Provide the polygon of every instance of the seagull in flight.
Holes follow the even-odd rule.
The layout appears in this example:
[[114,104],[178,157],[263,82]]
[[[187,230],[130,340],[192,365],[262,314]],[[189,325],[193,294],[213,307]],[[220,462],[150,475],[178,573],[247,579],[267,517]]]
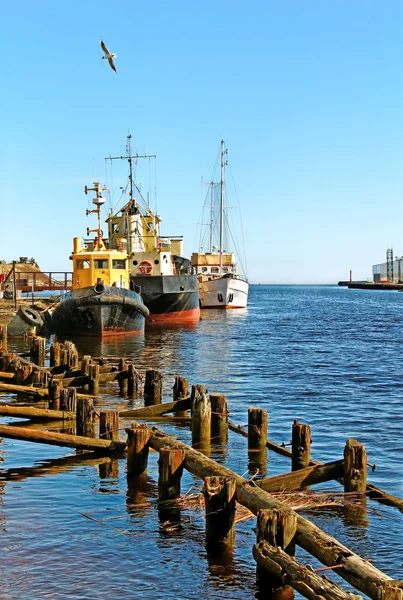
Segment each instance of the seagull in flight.
[[109,64],[114,71],[116,73],[117,73],[113,60],[114,57],[116,57],[116,54],[110,53],[108,49],[102,40],[100,40],[100,44],[102,49],[103,50],[105,55],[101,58],[103,59],[107,59],[109,63]]

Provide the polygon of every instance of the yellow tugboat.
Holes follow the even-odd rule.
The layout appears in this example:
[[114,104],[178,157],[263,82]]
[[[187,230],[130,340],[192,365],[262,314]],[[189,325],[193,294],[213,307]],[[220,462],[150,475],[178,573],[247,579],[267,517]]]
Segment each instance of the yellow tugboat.
[[85,188],[85,194],[92,190],[97,194],[92,203],[97,207],[93,210],[87,210],[87,215],[91,213],[98,214],[98,228],[91,230],[87,227],[87,236],[91,233],[95,233],[94,239],[83,240],[77,237],[73,241],[73,252],[70,257],[73,262],[73,270],[72,289],[64,294],[53,312],[51,320],[51,330],[59,336],[96,336],[102,338],[107,336],[127,334],[140,334],[144,333],[145,319],[149,313],[140,295],[131,287],[126,240],[122,238],[115,249],[110,249],[101,229],[101,208],[105,201],[102,195],[102,190],[99,182],[94,182],[94,188]]

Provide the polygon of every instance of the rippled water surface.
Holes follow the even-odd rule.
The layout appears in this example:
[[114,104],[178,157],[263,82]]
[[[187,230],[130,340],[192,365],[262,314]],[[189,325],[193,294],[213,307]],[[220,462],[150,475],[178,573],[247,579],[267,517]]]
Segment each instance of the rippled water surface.
[[[342,458],[346,438],[354,438],[366,445],[369,463],[377,465],[374,473],[369,469],[368,481],[395,495],[403,497],[402,389],[403,293],[366,291],[324,286],[251,286],[248,309],[233,311],[204,311],[197,326],[182,328],[147,326],[145,336],[98,344],[92,341],[75,341],[80,354],[131,358],[139,369],[156,368],[164,373],[164,397],[169,400],[176,374],[186,377],[190,384],[203,384],[209,391],[226,393],[232,422],[246,425],[248,406],[260,406],[269,412],[269,438],[278,443],[289,443],[294,418],[312,426],[312,458],[324,462]],[[181,509],[179,527],[163,528],[157,505],[157,453],[150,453],[148,473],[128,489],[125,460],[81,459],[70,449],[5,439],[0,440],[0,599],[89,598],[245,599],[255,597],[255,566],[251,553],[255,537],[253,519],[237,523],[234,553],[221,559],[208,558],[204,545],[204,520],[201,508],[190,506]],[[329,507],[301,513],[395,579],[403,579],[403,514],[397,509],[368,501],[366,511],[351,512],[344,507]],[[246,439],[231,432],[227,448],[212,447],[212,457],[249,478],[256,467],[249,462]],[[109,383],[96,402],[98,408],[123,409],[141,405],[141,401],[120,397],[117,385]],[[287,458],[270,453],[259,475],[275,475],[291,469]],[[188,424],[170,421],[156,424],[186,443],[192,443]],[[185,471],[182,481],[182,493],[198,493],[202,484]],[[22,342],[9,342],[10,349],[26,351]],[[0,394],[0,402],[16,402],[14,395]],[[317,563],[297,549],[297,556],[303,562]],[[321,486],[327,490],[342,491],[336,483]],[[122,421],[122,439],[131,420]],[[4,424],[23,420],[0,418]]]

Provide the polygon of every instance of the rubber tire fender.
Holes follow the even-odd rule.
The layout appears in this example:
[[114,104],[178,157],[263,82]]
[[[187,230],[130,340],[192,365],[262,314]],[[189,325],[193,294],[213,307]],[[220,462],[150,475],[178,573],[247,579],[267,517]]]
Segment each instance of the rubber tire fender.
[[43,325],[43,320],[40,314],[35,310],[29,307],[21,306],[20,305],[18,313],[21,318],[28,324],[33,326],[42,327]]

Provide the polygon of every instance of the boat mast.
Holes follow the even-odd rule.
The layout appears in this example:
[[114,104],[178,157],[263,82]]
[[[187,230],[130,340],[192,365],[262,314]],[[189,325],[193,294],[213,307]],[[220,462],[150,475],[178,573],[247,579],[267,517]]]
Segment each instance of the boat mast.
[[[148,155],[149,154],[140,155],[137,153],[134,155],[132,155],[131,148],[131,133],[127,137],[128,142],[127,145],[127,156],[116,156],[114,157],[110,156],[105,160],[127,160],[129,165],[129,173],[130,195],[130,200],[133,200],[133,187],[135,186],[141,194],[139,189],[133,180],[133,174],[132,169],[133,159],[136,160],[140,158],[156,158],[156,154]],[[148,208],[148,201],[147,206]]]
[[96,208],[92,210],[88,209],[86,211],[87,216],[93,213],[97,214],[98,225],[96,229],[91,229],[87,227],[87,235],[94,231],[97,234],[94,243],[94,248],[98,250],[98,249],[102,249],[103,243],[103,232],[101,228],[101,209],[105,201],[104,197],[103,197],[101,192],[109,189],[106,187],[101,188],[100,182],[96,181],[93,188],[85,186],[84,191],[86,195],[90,191],[96,192],[96,197],[92,201]]
[[211,190],[211,196],[210,217],[210,243],[209,252],[212,253],[213,251],[213,240],[214,218],[214,182],[212,181],[210,182]]
[[228,152],[225,148],[224,140],[221,140],[221,170],[220,193],[220,239],[219,243],[220,265],[220,275],[222,272],[222,263],[223,241],[224,212],[224,195],[225,173],[225,166],[227,163],[225,156]]

